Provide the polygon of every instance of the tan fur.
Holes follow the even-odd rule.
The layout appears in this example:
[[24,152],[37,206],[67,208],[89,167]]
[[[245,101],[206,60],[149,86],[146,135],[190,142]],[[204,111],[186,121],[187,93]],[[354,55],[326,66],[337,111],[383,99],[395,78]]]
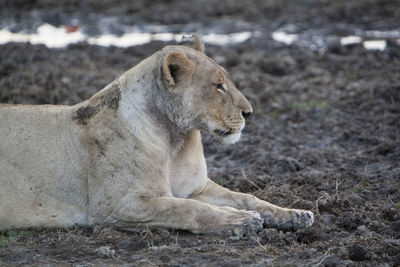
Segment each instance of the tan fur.
[[245,122],[241,112],[249,113],[253,110],[245,97],[236,89],[225,70],[201,52],[184,46],[167,46],[128,71],[90,99],[75,106],[51,106],[0,105],[0,229],[31,227],[60,227],[77,225],[111,224],[127,228],[142,225],[169,227],[189,230],[194,232],[243,233],[261,229],[263,224],[269,227],[292,229],[307,227],[313,223],[313,213],[306,211],[280,208],[250,195],[232,192],[212,182],[208,177],[201,139],[200,130],[211,132],[227,143],[237,142]]
[[192,35],[184,35],[182,38],[182,43],[183,43],[194,49],[204,53],[205,51],[205,47],[203,43],[201,41],[199,37],[195,34],[190,34]]

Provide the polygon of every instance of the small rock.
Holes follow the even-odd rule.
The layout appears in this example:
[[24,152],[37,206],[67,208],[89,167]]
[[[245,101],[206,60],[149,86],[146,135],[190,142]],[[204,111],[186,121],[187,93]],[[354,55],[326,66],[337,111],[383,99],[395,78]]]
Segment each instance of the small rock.
[[395,221],[399,219],[399,213],[397,209],[391,207],[387,207],[382,210],[382,214],[384,219],[390,221]]
[[361,247],[357,245],[352,245],[354,246],[348,247],[349,259],[351,259],[353,261],[363,261],[367,259],[367,252]]
[[324,207],[327,206],[328,202],[327,199],[320,199],[318,202],[319,205]]
[[392,229],[395,231],[400,233],[400,221],[398,222],[396,222],[392,224]]
[[335,257],[328,257],[324,260],[325,266],[326,267],[333,267],[340,266],[340,264],[339,260]]
[[300,229],[295,232],[296,237],[298,242],[306,244],[310,244],[311,243],[322,239],[321,232],[321,228],[316,225],[313,227],[312,227],[304,229]]
[[352,231],[356,229],[357,229],[359,222],[360,221],[358,217],[352,214],[346,214],[340,219],[338,225],[348,231]]
[[159,246],[154,246],[149,248],[149,249],[154,250],[160,252],[161,252],[168,249],[169,247],[166,245],[163,245]]
[[99,257],[110,258],[114,257],[115,255],[115,250],[111,249],[110,246],[103,246],[99,248],[95,250],[95,251]]
[[262,244],[271,243],[281,238],[281,237],[278,230],[273,228],[267,228],[262,231],[260,235],[261,235],[261,242]]
[[368,233],[368,229],[364,226],[366,225],[362,225],[358,227],[354,233],[356,236],[360,236],[365,235]]

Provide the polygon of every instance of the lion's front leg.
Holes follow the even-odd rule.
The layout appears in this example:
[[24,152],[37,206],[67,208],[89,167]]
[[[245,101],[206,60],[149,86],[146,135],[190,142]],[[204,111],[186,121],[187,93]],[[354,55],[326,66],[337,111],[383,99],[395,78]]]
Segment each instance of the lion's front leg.
[[237,209],[253,210],[260,213],[264,220],[264,224],[266,227],[270,227],[282,229],[297,229],[309,227],[314,223],[314,216],[312,212],[304,210],[282,208],[265,201],[259,199],[252,195],[248,194],[234,192],[220,186],[208,179],[207,185],[201,193],[191,196],[191,198],[204,202],[220,206],[226,206],[233,207]]
[[142,225],[154,226],[188,230],[197,233],[214,233],[231,236],[243,236],[248,233],[258,231],[263,228],[263,220],[258,212],[252,211],[239,210],[229,207],[221,207],[205,203],[195,200],[170,197],[138,197],[127,195],[120,200],[112,215],[106,221],[122,228],[131,228],[135,226]]

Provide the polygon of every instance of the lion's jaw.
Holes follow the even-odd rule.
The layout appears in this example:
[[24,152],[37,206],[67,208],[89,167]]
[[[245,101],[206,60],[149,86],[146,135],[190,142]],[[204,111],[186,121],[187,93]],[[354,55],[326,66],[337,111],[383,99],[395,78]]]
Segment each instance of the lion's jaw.
[[238,133],[234,133],[227,136],[222,139],[223,143],[228,144],[233,144],[239,141],[241,136],[241,132],[236,132]]
[[214,136],[221,140],[224,144],[233,144],[239,141],[241,136],[241,132],[245,126],[245,121],[243,120],[239,121],[234,125],[233,125],[228,121],[222,120],[222,122],[218,120],[209,120],[204,123],[208,126],[203,129],[210,133]]

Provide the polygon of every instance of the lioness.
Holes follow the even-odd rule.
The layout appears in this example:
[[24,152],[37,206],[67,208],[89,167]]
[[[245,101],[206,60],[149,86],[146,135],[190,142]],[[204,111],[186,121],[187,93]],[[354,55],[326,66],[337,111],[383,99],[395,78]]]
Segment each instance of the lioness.
[[208,178],[200,131],[209,132],[230,144],[239,140],[246,118],[252,114],[252,107],[231,81],[226,70],[204,54],[204,45],[195,37],[192,47],[180,45],[167,46],[141,62],[86,101],[73,106],[37,105],[0,105],[0,229],[35,227],[61,227],[77,225],[111,224],[127,229],[142,225],[184,229],[197,233],[204,232],[241,235],[267,227],[294,229],[308,227],[313,224],[313,213],[309,211],[281,208],[248,194],[232,192],[218,185]]

